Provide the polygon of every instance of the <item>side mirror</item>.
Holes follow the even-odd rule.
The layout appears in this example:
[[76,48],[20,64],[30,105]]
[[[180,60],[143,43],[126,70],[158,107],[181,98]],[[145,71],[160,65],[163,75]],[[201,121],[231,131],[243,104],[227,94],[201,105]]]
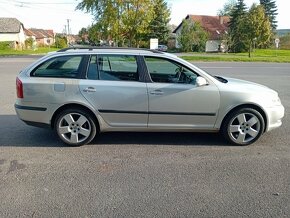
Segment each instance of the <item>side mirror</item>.
[[199,75],[196,79],[196,84],[198,87],[207,85],[208,83],[205,78],[204,78],[200,76]]

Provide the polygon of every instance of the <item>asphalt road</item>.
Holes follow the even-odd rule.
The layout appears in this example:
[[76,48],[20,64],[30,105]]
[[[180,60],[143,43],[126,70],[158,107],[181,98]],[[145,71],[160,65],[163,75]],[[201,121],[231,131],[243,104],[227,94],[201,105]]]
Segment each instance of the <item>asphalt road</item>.
[[36,58],[0,58],[0,203],[0,217],[290,217],[290,123],[289,119],[290,107],[290,64],[252,63],[195,63],[200,67],[211,73],[254,81],[268,86],[278,91],[287,112],[282,127],[264,135],[258,142],[250,146],[233,146],[226,144],[218,134],[182,133],[105,133],[91,144],[82,147],[72,148],[63,146],[50,130],[34,128],[26,125],[17,118],[13,107],[15,96],[15,78],[20,69],[32,62]]

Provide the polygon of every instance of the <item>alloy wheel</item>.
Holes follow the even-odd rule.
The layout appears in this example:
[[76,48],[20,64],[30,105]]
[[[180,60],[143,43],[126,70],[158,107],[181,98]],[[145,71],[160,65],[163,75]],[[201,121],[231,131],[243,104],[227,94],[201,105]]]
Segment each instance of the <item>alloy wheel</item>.
[[261,122],[259,118],[253,113],[241,113],[233,117],[229,123],[228,132],[228,134],[233,142],[237,144],[248,144],[255,140],[260,135],[261,129]]
[[72,145],[80,144],[85,141],[90,137],[92,129],[91,125],[87,117],[79,113],[68,113],[61,117],[58,123],[57,127],[57,131],[60,137],[61,137],[63,141]]

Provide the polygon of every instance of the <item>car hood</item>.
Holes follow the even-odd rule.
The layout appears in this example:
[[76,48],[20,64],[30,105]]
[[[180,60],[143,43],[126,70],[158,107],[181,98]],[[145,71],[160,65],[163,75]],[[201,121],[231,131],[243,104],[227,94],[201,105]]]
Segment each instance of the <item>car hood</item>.
[[271,89],[266,86],[252,82],[238,79],[224,77],[222,77],[228,81],[226,84],[228,86],[238,91],[247,92],[255,92],[261,94],[268,94],[275,95],[279,94],[275,91]]

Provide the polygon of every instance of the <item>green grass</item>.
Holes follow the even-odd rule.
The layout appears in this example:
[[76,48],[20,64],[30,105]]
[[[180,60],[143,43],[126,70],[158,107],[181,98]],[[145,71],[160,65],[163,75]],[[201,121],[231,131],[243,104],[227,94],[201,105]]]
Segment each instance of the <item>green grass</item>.
[[27,55],[39,54],[39,55],[43,54],[47,54],[49,52],[55,51],[60,49],[58,48],[50,47],[40,47],[35,50],[35,51],[31,49],[23,50],[16,50],[10,49],[0,50],[0,56],[4,56]]
[[285,50],[265,49],[258,49],[251,53],[251,57],[249,59],[248,54],[249,53],[236,53],[238,54],[230,53],[191,53],[184,55],[180,56],[182,58],[189,61],[228,61],[249,62],[271,62],[286,63],[290,63],[290,50]]
[[[248,62],[269,62],[286,63],[290,63],[290,50],[286,50],[264,49],[257,49],[251,53],[252,57],[250,58],[248,57],[248,53],[236,53],[238,54],[230,53],[193,53],[195,52],[181,54],[181,58],[190,61],[225,61]],[[39,55],[46,54],[53,51],[59,50],[58,48],[50,47],[52,48],[45,47],[41,47],[34,51],[32,50],[22,50],[24,51],[16,50],[0,50],[0,56],[26,55],[39,54]]]

